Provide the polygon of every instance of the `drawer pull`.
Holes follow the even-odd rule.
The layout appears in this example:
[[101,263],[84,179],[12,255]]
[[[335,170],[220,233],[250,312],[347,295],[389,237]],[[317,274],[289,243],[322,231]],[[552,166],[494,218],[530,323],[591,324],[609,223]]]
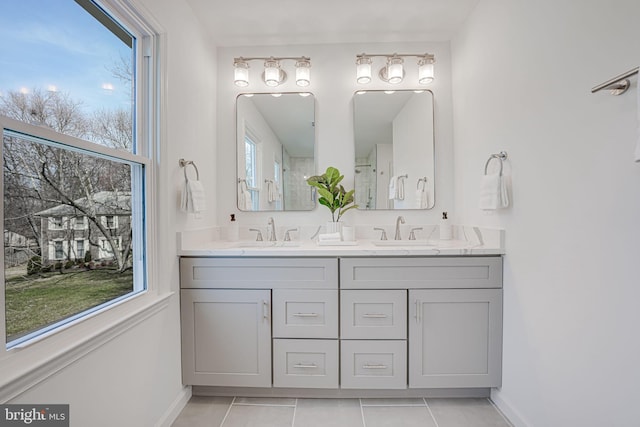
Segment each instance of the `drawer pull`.
[[296,317],[317,317],[320,315],[317,313],[293,313],[293,316]]
[[387,318],[388,316],[388,315],[381,313],[366,313],[361,316],[364,318]]
[[387,365],[379,364],[366,364],[361,367],[364,369],[386,369],[388,368]]
[[263,315],[263,319],[268,320],[269,318],[269,302],[265,300],[263,300],[262,303]]
[[314,369],[318,367],[316,364],[304,364],[300,363],[294,365],[294,368],[309,369]]

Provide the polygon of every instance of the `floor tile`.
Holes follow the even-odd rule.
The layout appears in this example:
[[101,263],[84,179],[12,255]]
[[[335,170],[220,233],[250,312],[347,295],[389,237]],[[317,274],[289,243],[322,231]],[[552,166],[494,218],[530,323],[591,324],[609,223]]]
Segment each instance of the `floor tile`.
[[218,427],[224,418],[231,403],[234,398],[228,397],[209,397],[193,396],[172,425],[172,427]]
[[484,398],[472,399],[445,399],[435,398],[433,399],[427,399],[427,403],[432,412],[435,419],[440,427],[511,427],[489,400]]
[[363,406],[425,406],[425,401],[421,398],[362,398],[361,402]]
[[236,397],[234,404],[238,405],[239,404],[269,405],[280,406],[292,406],[292,407],[296,405],[296,399],[294,398],[263,397]]
[[426,406],[364,406],[362,409],[366,426],[367,427],[438,427],[434,421]]
[[293,427],[363,427],[362,415],[358,399],[298,399]]
[[291,406],[273,406],[251,405],[236,405],[234,404],[228,414],[221,427],[291,427],[293,419],[295,407]]

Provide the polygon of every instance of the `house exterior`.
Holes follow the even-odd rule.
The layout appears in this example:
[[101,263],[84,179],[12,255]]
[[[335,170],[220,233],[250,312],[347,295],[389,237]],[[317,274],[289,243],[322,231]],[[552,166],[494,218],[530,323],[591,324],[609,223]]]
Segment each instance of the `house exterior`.
[[[89,252],[92,261],[109,260],[114,259],[114,249],[122,252],[130,244],[131,234],[131,194],[127,192],[102,191],[94,194],[90,198],[85,197],[75,200],[70,204],[61,204],[34,214],[41,218],[42,259],[43,264],[49,264],[61,261],[76,260],[85,260]],[[116,248],[112,248],[109,238],[113,240]],[[99,221],[100,227],[95,223]]]

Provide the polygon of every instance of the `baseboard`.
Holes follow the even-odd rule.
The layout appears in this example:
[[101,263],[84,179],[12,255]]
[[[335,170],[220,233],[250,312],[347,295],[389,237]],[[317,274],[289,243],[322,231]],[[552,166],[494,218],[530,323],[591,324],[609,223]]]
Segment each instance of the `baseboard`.
[[511,423],[515,427],[529,427],[529,423],[525,422],[523,418],[518,411],[513,408],[513,407],[508,401],[501,397],[501,393],[494,389],[492,389],[490,398],[494,404],[503,414]]
[[490,397],[490,389],[486,388],[430,389],[407,389],[397,390],[381,389],[377,390],[371,389],[314,389],[292,388],[272,388],[268,387],[262,388],[205,386],[193,386],[192,394],[196,396],[233,396],[256,397],[285,397],[308,398],[401,398],[416,397],[439,398],[469,398]]
[[192,395],[192,389],[190,385],[183,387],[167,410],[154,426],[159,427],[170,427],[178,417],[184,407],[186,406]]

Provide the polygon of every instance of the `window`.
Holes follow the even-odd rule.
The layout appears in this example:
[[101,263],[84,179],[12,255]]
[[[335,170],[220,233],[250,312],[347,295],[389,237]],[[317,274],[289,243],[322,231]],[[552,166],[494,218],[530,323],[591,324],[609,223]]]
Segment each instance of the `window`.
[[73,220],[73,229],[76,230],[83,230],[87,229],[87,220],[86,216],[80,216],[78,217],[74,217]]
[[103,225],[108,229],[114,229],[118,228],[118,217],[113,215],[106,215],[102,217]]
[[54,246],[54,259],[59,260],[64,259],[64,252],[63,245],[64,241],[58,240],[53,242]]
[[52,230],[62,230],[63,228],[63,224],[64,222],[62,217],[49,217],[49,229]]
[[75,259],[84,260],[85,254],[85,240],[83,239],[76,239]]
[[259,210],[259,206],[258,169],[258,165],[257,144],[247,135],[245,135],[245,173],[248,190],[250,192],[252,201],[252,210],[256,211]]
[[[146,216],[146,184],[152,182],[151,161],[154,132],[148,132],[156,123],[157,108],[154,104],[157,68],[154,39],[146,24],[119,2],[104,0],[102,4],[118,4],[118,17],[124,17],[127,22],[119,22],[91,0],[32,0],[3,3],[0,9],[0,35],[6,43],[0,43],[0,57],[20,58],[0,70],[0,131],[2,135],[4,209],[2,218],[6,232],[21,234],[33,244],[33,256],[19,266],[20,274],[9,273],[6,263],[3,287],[6,307],[0,307],[0,319],[8,349],[83,318],[87,315],[143,292],[147,288],[146,241],[148,222]],[[50,34],[65,34],[64,38],[39,39],[18,37],[30,29],[40,29]],[[110,260],[106,263],[95,262],[101,254]],[[54,271],[63,259],[63,271]],[[59,293],[55,299],[50,293],[54,290]],[[30,293],[19,292],[28,286]]]

